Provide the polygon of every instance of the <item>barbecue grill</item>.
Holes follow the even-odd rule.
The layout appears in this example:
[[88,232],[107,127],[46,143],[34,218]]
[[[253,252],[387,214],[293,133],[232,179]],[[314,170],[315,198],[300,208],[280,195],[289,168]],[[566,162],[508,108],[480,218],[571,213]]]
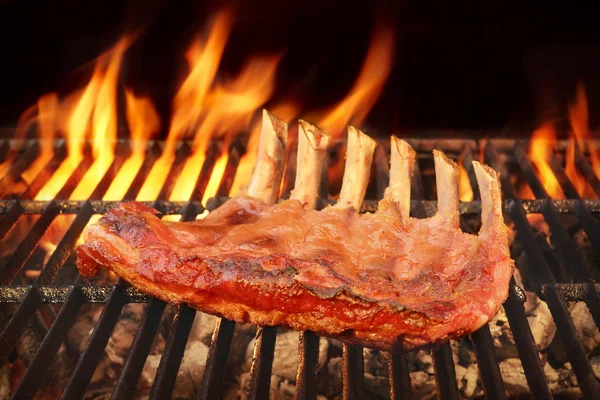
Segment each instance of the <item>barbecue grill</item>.
[[[33,140],[18,150],[12,150],[10,140],[0,142],[0,163],[11,156],[14,160],[5,176],[0,181],[0,239],[5,239],[20,218],[30,215],[38,217],[7,259],[0,267],[0,304],[18,303],[18,307],[0,334],[0,362],[9,360],[27,325],[42,305],[49,303],[62,304],[33,360],[24,372],[13,398],[32,398],[81,308],[85,303],[102,303],[103,310],[62,394],[63,398],[82,398],[111,336],[123,307],[128,303],[146,303],[145,312],[113,390],[112,399],[129,398],[133,395],[166,308],[166,303],[138,292],[120,279],[108,286],[86,283],[76,274],[74,252],[79,236],[94,214],[103,214],[117,203],[100,200],[130,152],[128,141],[119,142],[113,163],[86,201],[66,200],[91,164],[91,154],[85,157],[53,200],[36,202],[35,197],[66,156],[64,143],[58,141],[55,155],[29,185],[20,176],[40,152],[40,143]],[[436,148],[454,156],[462,153],[475,197],[473,201],[460,203],[461,218],[480,213],[477,185],[470,161],[480,157],[501,173],[505,215],[516,231],[515,241],[524,250],[531,273],[529,285],[548,305],[583,397],[592,398],[600,392],[600,381],[596,378],[567,308],[567,301],[585,301],[597,326],[600,322],[600,286],[593,278],[599,271],[590,271],[576,248],[571,231],[561,222],[564,214],[575,215],[577,227],[585,232],[596,254],[600,254],[600,200],[582,200],[558,161],[550,164],[568,200],[552,200],[537,177],[526,151],[527,142],[505,140],[433,140],[408,140],[419,154],[413,182],[411,213],[416,217],[425,217],[435,212],[435,201],[428,199],[427,165],[432,162],[430,149]],[[532,398],[547,399],[552,397],[524,311],[525,293],[513,280],[504,306]],[[220,152],[220,144],[210,145],[191,199],[186,202],[167,201],[190,148],[188,142],[182,142],[157,200],[147,203],[166,215],[180,215],[182,221],[192,220],[205,211],[200,201]],[[173,318],[150,395],[151,399],[169,398],[172,394],[196,311],[182,304]],[[221,318],[215,326],[198,397],[205,400],[222,397],[227,360],[234,335],[235,323]],[[268,398],[278,327],[261,327],[257,330],[248,391],[249,399]],[[485,326],[471,335],[486,398],[505,399],[506,394],[489,327]],[[319,338],[314,332],[301,332],[299,336],[296,394],[298,399],[316,399]],[[44,233],[59,214],[75,215],[75,218],[32,284],[23,284],[18,275],[31,267],[32,257]],[[343,345],[343,399],[365,399],[363,351],[359,346]],[[443,343],[432,350],[439,399],[459,398],[450,343]],[[373,166],[374,174],[362,211],[374,211],[388,183],[387,143],[380,141]],[[388,357],[390,398],[398,399],[411,397],[411,381],[405,353]],[[230,148],[227,164],[215,196],[207,204],[207,209],[215,209],[227,199],[240,158],[245,150],[244,143],[235,140]],[[567,269],[560,269],[549,261],[527,218],[531,213],[542,214],[549,227],[555,256]],[[162,149],[162,142],[151,142],[144,161],[123,200],[134,200]],[[584,154],[576,153],[576,166],[600,198],[600,182]],[[525,179],[536,200],[519,200],[512,178],[518,175]],[[282,190],[283,198],[289,194],[295,173],[294,155],[289,158]],[[321,207],[327,202],[327,172],[325,168],[321,188]]]

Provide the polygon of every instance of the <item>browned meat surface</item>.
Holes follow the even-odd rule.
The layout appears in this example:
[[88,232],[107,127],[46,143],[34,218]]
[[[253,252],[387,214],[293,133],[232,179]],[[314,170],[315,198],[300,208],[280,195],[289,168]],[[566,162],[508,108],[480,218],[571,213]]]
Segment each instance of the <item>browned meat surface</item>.
[[[306,205],[314,198],[317,182],[311,182],[313,174],[297,177],[304,185],[293,192],[291,199],[275,205],[272,184],[230,200],[201,220],[184,223],[161,221],[153,210],[139,203],[121,204],[85,231],[85,244],[78,248],[78,267],[83,276],[93,276],[102,268],[108,268],[140,290],[174,304],[187,303],[200,310],[240,322],[250,322],[261,325],[285,325],[298,330],[311,330],[347,341],[388,350],[406,349],[470,333],[489,321],[496,313],[505,299],[513,267],[508,248],[506,227],[502,219],[499,183],[496,172],[479,164],[475,165],[482,197],[482,228],[478,236],[464,233],[459,229],[455,166],[439,152],[435,154],[439,197],[438,213],[429,219],[408,218],[407,188],[414,154],[407,144],[394,138],[392,144],[392,168],[401,172],[391,175],[390,188],[375,214],[360,214],[356,211],[362,201],[374,146],[366,135],[355,131],[350,134],[344,187],[338,203],[319,212]],[[299,150],[299,167],[319,173],[319,142],[308,140],[309,150]],[[272,178],[268,168],[255,168],[268,180]],[[255,173],[251,187],[259,187]],[[279,167],[270,168],[277,176]]]

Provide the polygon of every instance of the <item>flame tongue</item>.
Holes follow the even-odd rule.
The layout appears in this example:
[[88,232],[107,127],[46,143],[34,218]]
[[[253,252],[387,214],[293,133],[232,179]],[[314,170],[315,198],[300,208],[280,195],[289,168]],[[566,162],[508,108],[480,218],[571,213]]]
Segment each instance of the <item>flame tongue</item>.
[[[570,137],[566,152],[565,167],[565,172],[575,187],[580,196],[584,198],[597,198],[594,192],[589,186],[585,178],[578,171],[575,163],[576,151],[576,146],[581,155],[585,153],[585,141],[591,138],[589,133],[588,124],[588,105],[584,85],[580,83],[577,86],[575,102],[569,106],[569,119],[573,133]],[[600,176],[600,149],[594,144],[590,142],[589,147],[592,165],[597,175]]]
[[554,151],[557,141],[555,132],[552,124],[544,124],[533,132],[529,154],[530,159],[537,169],[538,175],[546,191],[550,197],[558,199],[564,199],[565,197],[558,181],[548,162],[554,155]]
[[[117,132],[117,104],[116,97],[117,83],[123,54],[131,41],[127,36],[105,55],[99,58],[89,83],[82,92],[67,99],[59,106],[56,97],[40,98],[38,119],[41,134],[48,138],[52,138],[56,129],[65,129],[67,136],[67,146],[68,156],[36,196],[36,200],[49,200],[55,197],[84,157],[84,142],[88,133],[91,133],[94,162],[71,195],[70,199],[85,199],[90,195],[112,162],[114,155],[114,148]],[[26,180],[37,174],[31,168],[23,175]],[[53,119],[54,125],[44,119],[44,114]]]
[[319,119],[318,126],[331,135],[339,136],[344,133],[348,124],[356,126],[360,126],[374,105],[382,91],[391,70],[394,42],[394,32],[387,26],[382,24],[377,26],[372,38],[370,46],[360,73],[350,91],[346,97]]
[[148,98],[136,97],[131,90],[126,90],[126,111],[128,124],[131,137],[132,155],[124,162],[103,198],[105,200],[118,200],[123,198],[144,161],[148,140],[152,134],[158,132],[160,125],[160,120],[151,102]]
[[[221,140],[222,152],[211,167],[207,164],[203,170],[212,172],[209,178],[201,181],[207,185],[202,197],[203,202],[216,194],[228,165],[230,145],[238,133],[251,133],[247,153],[241,157],[233,186],[233,194],[249,179],[256,151],[257,126],[253,124],[258,111],[270,100],[275,88],[275,78],[281,55],[259,56],[250,57],[237,74],[228,79],[217,79],[220,65],[231,31],[234,18],[230,8],[225,8],[216,14],[208,32],[191,45],[186,55],[189,66],[189,72],[174,98],[172,118],[162,155],[154,164],[138,194],[137,200],[156,200],[175,161],[175,154],[182,139],[193,136],[192,153],[185,162],[170,194],[169,200],[189,200],[205,163],[206,151],[211,140]],[[82,169],[93,162],[71,194],[70,199],[85,199],[91,195],[114,161],[118,124],[117,98],[120,68],[125,51],[132,42],[134,36],[126,36],[107,53],[98,58],[91,79],[83,90],[59,102],[55,94],[41,99],[37,107],[39,125],[43,137],[52,138],[56,132],[66,133],[67,157],[36,197],[40,201],[54,198],[78,167]],[[318,125],[333,135],[344,133],[347,124],[360,125],[379,97],[391,69],[394,35],[389,26],[378,24],[373,36],[361,70],[353,86],[344,99],[330,109],[316,114]],[[126,90],[127,119],[132,137],[132,155],[123,163],[103,199],[121,199],[143,163],[149,135],[158,129],[159,121],[149,100],[135,97],[131,92]],[[288,97],[270,108],[279,117],[287,121],[299,116],[301,107]],[[30,183],[53,156],[55,152],[51,146],[42,148],[42,154],[22,177]],[[86,139],[91,141],[91,154],[84,154]]]
[[250,59],[236,78],[222,85],[216,85],[207,95],[205,103],[204,117],[195,135],[193,146],[193,154],[187,161],[174,187],[170,200],[187,200],[191,198],[193,189],[204,162],[208,142],[212,139],[223,139],[223,146],[221,155],[215,164],[209,181],[201,201],[205,204],[207,200],[215,195],[224,172],[229,156],[229,146],[235,135],[248,129],[256,112],[270,97],[274,89],[274,80],[276,68],[280,60],[280,56],[268,56]]
[[39,98],[37,106],[38,108],[38,121],[41,153],[27,169],[20,175],[29,185],[37,175],[50,160],[54,154],[54,145],[53,140],[55,135],[56,125],[56,121],[58,110],[58,96],[54,93],[50,93]]

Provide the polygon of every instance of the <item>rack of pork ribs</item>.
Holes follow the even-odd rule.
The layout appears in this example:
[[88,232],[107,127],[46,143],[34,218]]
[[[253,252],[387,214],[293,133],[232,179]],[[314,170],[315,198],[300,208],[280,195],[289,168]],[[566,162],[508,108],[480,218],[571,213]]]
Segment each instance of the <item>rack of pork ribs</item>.
[[481,228],[477,236],[462,232],[459,226],[458,171],[456,164],[439,151],[434,151],[438,207],[435,216],[419,220],[410,216],[410,192],[415,153],[407,142],[391,137],[390,184],[375,213],[359,213],[367,186],[376,142],[359,130],[349,126],[345,167],[341,191],[336,204],[317,211],[315,207],[324,156],[331,137],[305,121],[299,121],[296,183],[289,199],[277,202],[286,157],[287,125],[265,111],[255,167],[245,193],[230,199],[202,219],[190,222],[170,222],[159,219],[157,211],[139,203],[121,203],[84,231],[84,244],[77,249],[77,264],[81,275],[92,277],[102,268],[107,268],[141,291],[173,304],[187,304],[199,310],[238,322],[272,326],[280,325],[338,338],[343,341],[391,351],[406,350],[472,333],[493,318],[506,298],[514,266],[509,253],[507,228],[503,221],[499,175],[494,170],[477,162],[473,162],[481,197]]

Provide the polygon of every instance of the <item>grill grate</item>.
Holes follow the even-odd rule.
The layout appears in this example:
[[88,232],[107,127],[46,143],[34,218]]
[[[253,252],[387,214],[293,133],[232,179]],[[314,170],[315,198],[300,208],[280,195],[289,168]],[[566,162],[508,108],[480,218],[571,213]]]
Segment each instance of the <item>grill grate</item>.
[[[93,215],[106,212],[117,202],[100,201],[129,153],[127,142],[120,143],[113,163],[87,201],[65,200],[91,165],[91,157],[85,157],[54,200],[45,202],[33,200],[64,159],[66,153],[64,144],[59,146],[55,155],[29,186],[22,182],[20,175],[39,153],[39,144],[33,140],[18,156],[4,177],[0,179],[0,224],[0,240],[4,238],[23,215],[40,216],[12,254],[0,268],[0,303],[19,303],[16,312],[0,334],[0,362],[6,361],[22,336],[28,322],[40,306],[49,303],[63,304],[34,358],[14,393],[14,398],[33,398],[59,348],[82,306],[87,303],[102,303],[104,307],[64,391],[63,399],[83,397],[124,306],[128,303],[146,303],[146,308],[113,391],[112,398],[128,398],[133,395],[166,308],[166,303],[142,294],[119,279],[113,286],[86,285],[75,272],[73,250],[82,231]],[[568,311],[566,301],[585,301],[596,323],[600,326],[600,286],[592,278],[600,271],[588,269],[577,250],[569,232],[561,223],[560,214],[573,214],[588,237],[596,254],[600,254],[600,229],[593,214],[600,213],[600,200],[582,200],[559,163],[553,162],[551,166],[569,200],[552,200],[538,179],[526,154],[526,144],[518,141],[509,151],[515,157],[508,157],[504,148],[501,152],[492,140],[485,145],[486,161],[500,171],[505,199],[504,210],[515,225],[517,243],[521,245],[537,280],[535,290],[548,304],[583,395],[590,398],[600,391],[600,384],[593,372]],[[537,399],[552,398],[523,306],[526,296],[513,280],[504,306],[532,396]],[[187,306],[180,306],[172,322],[150,396],[155,399],[171,396],[196,312]],[[235,323],[220,318],[215,327],[204,373],[198,396],[204,400],[221,397],[228,356],[233,338]],[[250,376],[249,398],[256,399],[268,398],[277,328],[258,328]],[[507,397],[488,325],[471,335],[486,396],[492,400]],[[44,234],[59,214],[72,214],[75,218],[32,285],[22,285],[15,279],[26,266]],[[298,399],[315,399],[317,395],[316,371],[319,355],[319,337],[312,332],[301,332],[299,341],[296,392]],[[164,214],[180,214],[182,220],[192,220],[205,209],[199,201],[167,202],[190,148],[185,142],[178,150],[178,156],[156,201],[147,203]],[[360,399],[366,396],[363,380],[363,353],[361,347],[343,345],[343,399]],[[451,347],[446,342],[432,352],[439,395],[443,400],[459,398]],[[394,399],[411,397],[411,384],[406,355],[393,355],[389,362],[390,397]],[[548,263],[526,217],[527,213],[541,213],[550,227],[552,246],[562,263],[557,267]],[[243,143],[234,142],[228,150],[230,154],[216,197],[207,208],[212,209],[222,204],[230,190],[243,148]],[[423,218],[435,212],[436,201],[425,200],[424,177],[417,164],[413,181],[412,215]],[[161,144],[153,142],[124,199],[135,199],[161,151]],[[213,143],[208,148],[205,162],[194,186],[193,199],[201,198],[222,148],[220,143]],[[380,199],[388,183],[388,160],[384,145],[380,145],[375,156],[375,192]],[[516,164],[535,195],[536,200],[518,200],[507,166],[508,161]],[[600,198],[600,183],[583,154],[576,153],[577,167]],[[476,198],[478,194],[473,171],[470,166],[472,143],[465,141],[459,149],[463,156]],[[295,173],[295,157],[290,157],[285,176],[283,193],[289,194]],[[461,214],[476,214],[481,211],[479,201],[461,203]],[[68,284],[56,283],[57,277],[64,272],[78,278]],[[0,142],[0,156],[8,157],[10,151],[7,142]],[[378,204],[371,200],[362,205],[365,211],[373,211]],[[327,177],[324,173],[320,193],[327,193]],[[16,197],[7,199],[9,192]]]

